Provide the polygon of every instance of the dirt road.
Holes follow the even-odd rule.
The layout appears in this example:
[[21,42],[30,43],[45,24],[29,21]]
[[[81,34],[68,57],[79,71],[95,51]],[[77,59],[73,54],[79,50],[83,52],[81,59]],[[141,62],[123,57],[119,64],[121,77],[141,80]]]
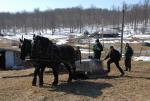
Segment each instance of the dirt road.
[[112,64],[111,74],[110,72],[109,77],[106,77],[98,79],[93,80],[75,81],[69,84],[66,83],[68,76],[67,74],[61,74],[59,77],[59,86],[54,88],[52,88],[50,84],[52,83],[53,79],[53,75],[47,73],[44,75],[44,79],[45,83],[43,88],[36,87],[32,87],[31,85],[32,77],[32,73],[34,69],[21,70],[5,71],[0,71],[0,101],[150,101],[150,63],[148,62],[135,62],[137,63],[133,63],[134,67],[131,73],[126,72],[126,73],[125,77],[118,77],[119,73],[117,69]]

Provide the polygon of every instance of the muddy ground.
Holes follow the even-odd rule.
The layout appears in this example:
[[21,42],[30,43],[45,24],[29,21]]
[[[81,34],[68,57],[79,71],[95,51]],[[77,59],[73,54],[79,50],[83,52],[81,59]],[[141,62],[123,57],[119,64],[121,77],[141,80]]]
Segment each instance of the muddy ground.
[[106,77],[90,80],[83,80],[73,81],[73,82],[69,84],[66,82],[68,77],[68,74],[61,74],[59,77],[59,85],[56,87],[51,87],[51,84],[53,80],[53,75],[50,73],[45,73],[44,78],[45,83],[43,88],[38,87],[33,87],[31,84],[33,72],[34,68],[24,70],[2,71],[0,71],[0,101],[150,101],[150,64],[149,62],[145,62],[139,61],[141,62],[133,62],[133,67],[132,72],[126,72],[125,77],[119,77],[120,74],[113,64],[111,70],[111,72],[108,77]]

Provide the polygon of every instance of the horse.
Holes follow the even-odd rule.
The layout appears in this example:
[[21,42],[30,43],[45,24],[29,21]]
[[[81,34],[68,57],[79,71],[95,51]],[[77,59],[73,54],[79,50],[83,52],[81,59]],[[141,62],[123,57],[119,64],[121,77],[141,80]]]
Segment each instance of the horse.
[[52,41],[47,38],[40,36],[36,36],[33,38],[33,42],[30,40],[26,39],[22,40],[20,38],[20,41],[22,44],[20,48],[21,48],[21,54],[20,58],[23,60],[25,60],[25,59],[28,55],[31,61],[31,62],[35,68],[34,72],[34,76],[32,81],[32,85],[35,86],[36,86],[37,78],[38,75],[39,77],[39,86],[43,87],[43,74],[46,67],[52,68],[53,73],[54,77],[54,81],[53,81],[52,85],[55,86],[58,84],[58,80],[59,68],[62,63],[64,64],[67,69],[69,73],[68,83],[69,82],[71,82],[76,69],[75,62],[75,51],[73,47],[69,45],[63,44],[65,45],[57,45],[52,42]]

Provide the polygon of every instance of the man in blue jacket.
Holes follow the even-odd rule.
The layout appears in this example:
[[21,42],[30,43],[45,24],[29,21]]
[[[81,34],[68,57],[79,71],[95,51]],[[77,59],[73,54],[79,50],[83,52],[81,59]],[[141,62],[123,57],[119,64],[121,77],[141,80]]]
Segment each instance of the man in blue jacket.
[[125,50],[125,64],[126,70],[124,71],[129,71],[127,70],[131,71],[131,61],[133,54],[133,50],[128,43],[126,43]]
[[110,65],[111,63],[115,63],[116,66],[121,73],[120,77],[121,76],[124,76],[124,72],[120,66],[119,67],[119,62],[121,58],[121,54],[119,53],[120,52],[113,48],[115,47],[111,46],[110,46],[110,50],[108,54],[104,60],[105,60],[109,58],[109,60],[107,62],[108,73],[109,71],[110,73]]

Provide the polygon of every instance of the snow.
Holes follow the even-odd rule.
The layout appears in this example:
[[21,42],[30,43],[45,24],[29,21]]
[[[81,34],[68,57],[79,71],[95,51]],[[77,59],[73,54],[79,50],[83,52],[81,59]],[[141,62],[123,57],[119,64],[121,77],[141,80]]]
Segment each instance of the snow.
[[143,42],[150,43],[150,40],[148,40],[146,41]]
[[18,41],[19,41],[20,38],[21,40],[23,35],[23,39],[24,38],[32,40],[33,38],[34,33],[35,35],[41,35],[41,36],[49,38],[51,40],[55,40],[56,42],[56,44],[65,44],[69,41],[67,41],[69,38],[70,37],[78,38],[79,37],[83,34],[81,33],[80,33],[77,31],[73,33],[69,33],[70,29],[68,28],[64,28],[66,29],[62,29],[61,31],[58,29],[56,29],[56,31],[52,36],[52,32],[51,30],[47,30],[47,32],[42,32],[36,31],[33,33],[32,31],[27,32],[28,34],[23,33],[25,32],[21,32],[18,28],[18,32],[17,33],[9,32],[5,33],[5,36],[1,37],[0,36],[0,41],[2,38],[7,39]]
[[[89,49],[80,49],[82,54],[89,54]],[[90,49],[90,54],[91,54],[95,53],[91,50]]]
[[[47,32],[41,32],[37,31],[33,33],[32,31],[28,32],[27,36],[25,33],[21,32],[16,33],[8,32],[4,35],[6,36],[0,36],[0,40],[4,38],[5,39],[7,39],[19,41],[22,37],[23,34],[23,38],[29,39],[32,40],[34,34],[36,35],[40,35],[44,37],[46,37],[51,40],[55,40],[53,41],[56,42],[57,45],[65,44],[68,43],[69,38],[77,38],[80,39],[79,42],[78,44],[75,44],[75,46],[79,46],[82,47],[82,49],[80,49],[82,54],[89,55],[89,49],[83,49],[83,48],[87,48],[89,45],[89,39],[91,45],[95,43],[96,38],[91,38],[81,39],[79,38],[82,38],[83,33],[79,33],[78,29],[77,31],[76,29],[74,33],[70,33],[70,29],[68,28],[64,28],[66,29],[61,29],[61,31],[58,29],[56,29],[56,32],[52,34],[51,30],[47,30]],[[123,43],[132,43],[134,44],[141,43],[145,42],[150,43],[150,34],[141,34],[140,30],[135,32],[132,28],[126,26],[124,32],[124,38]],[[101,38],[99,39],[102,44],[104,43],[105,44],[107,43],[108,44],[120,43],[121,42],[121,38],[119,37],[115,38]],[[150,56],[144,56],[145,54],[149,54],[149,51],[142,51],[141,54],[142,56],[137,57],[133,57],[133,60],[136,61],[143,61],[150,62]],[[85,27],[84,30],[88,30],[90,34],[100,30],[102,29],[96,27],[96,26],[92,29],[89,25],[89,27]],[[25,67],[19,66],[15,66],[12,68],[16,69],[20,69]],[[94,54],[93,50],[90,50],[90,55],[92,55]],[[106,28],[108,27],[104,28],[104,31],[110,30],[110,28]],[[140,53],[140,48],[138,52],[135,53]],[[104,45],[106,46],[104,47],[109,47],[109,44],[108,46]],[[122,34],[120,33],[119,33],[120,35]],[[14,47],[15,49],[15,46]]]
[[141,56],[137,57],[134,57],[133,60],[136,61],[145,61],[149,62],[150,60],[150,56]]
[[55,43],[58,45],[65,44],[68,42],[67,39],[59,39],[59,41]]
[[63,39],[68,38],[68,36],[62,35],[43,35],[41,36],[46,37],[50,39]]
[[140,34],[138,35],[134,35],[133,37],[141,39],[146,39],[150,38],[150,35],[144,34]]
[[[68,36],[62,35],[50,35],[46,34],[41,36],[46,37],[50,39],[50,40],[54,40],[53,39],[57,41],[56,45],[57,44],[64,44],[68,42],[67,39],[68,41]],[[18,42],[20,38],[21,40],[22,36],[22,35],[17,35],[19,34],[12,36],[5,36],[1,38],[3,38],[13,40],[17,40]],[[33,35],[29,34],[30,35],[23,35],[23,38],[29,39],[32,40],[33,39]]]
[[[76,29],[74,32],[75,33],[70,33],[70,29],[68,28],[66,28],[62,29],[56,29],[55,33],[53,33],[55,35],[52,35],[52,30],[44,29],[48,31],[44,32],[36,31],[33,33],[32,30],[27,32],[28,34],[27,36],[23,31],[22,33],[20,29],[16,30],[19,31],[15,33],[11,32],[13,31],[5,33],[5,36],[1,37],[0,38],[4,38],[12,40],[18,40],[23,37],[22,36],[22,34],[24,38],[32,40],[33,38],[33,34],[37,35],[39,35],[49,38],[51,40],[55,40],[56,42],[56,44],[66,44],[68,41],[68,39],[73,37],[74,38],[79,38],[84,33],[79,33],[79,30]],[[150,42],[150,34],[141,34],[140,30],[139,30],[135,32],[133,28],[131,26],[127,25],[125,25],[124,32],[124,39],[123,43],[137,43]],[[118,38],[100,38],[101,43],[120,43],[121,38],[120,37]],[[84,28],[84,32],[85,30],[89,31],[90,34],[95,32],[97,31],[101,31],[101,27],[99,26],[85,26]],[[107,26],[102,30],[107,31],[114,31],[110,28],[113,26]],[[89,43],[88,38],[87,40],[83,39],[84,40],[80,39],[82,40],[82,45],[83,43],[85,44]],[[91,44],[95,43],[95,38],[90,38],[90,40]],[[133,39],[136,38],[140,39],[139,41]],[[119,34],[121,34],[120,32]]]
[[[22,35],[17,35],[19,34],[12,36],[4,36],[3,38],[9,39],[12,40],[18,40],[22,38]],[[33,35],[23,35],[24,38],[32,40],[33,39]]]

